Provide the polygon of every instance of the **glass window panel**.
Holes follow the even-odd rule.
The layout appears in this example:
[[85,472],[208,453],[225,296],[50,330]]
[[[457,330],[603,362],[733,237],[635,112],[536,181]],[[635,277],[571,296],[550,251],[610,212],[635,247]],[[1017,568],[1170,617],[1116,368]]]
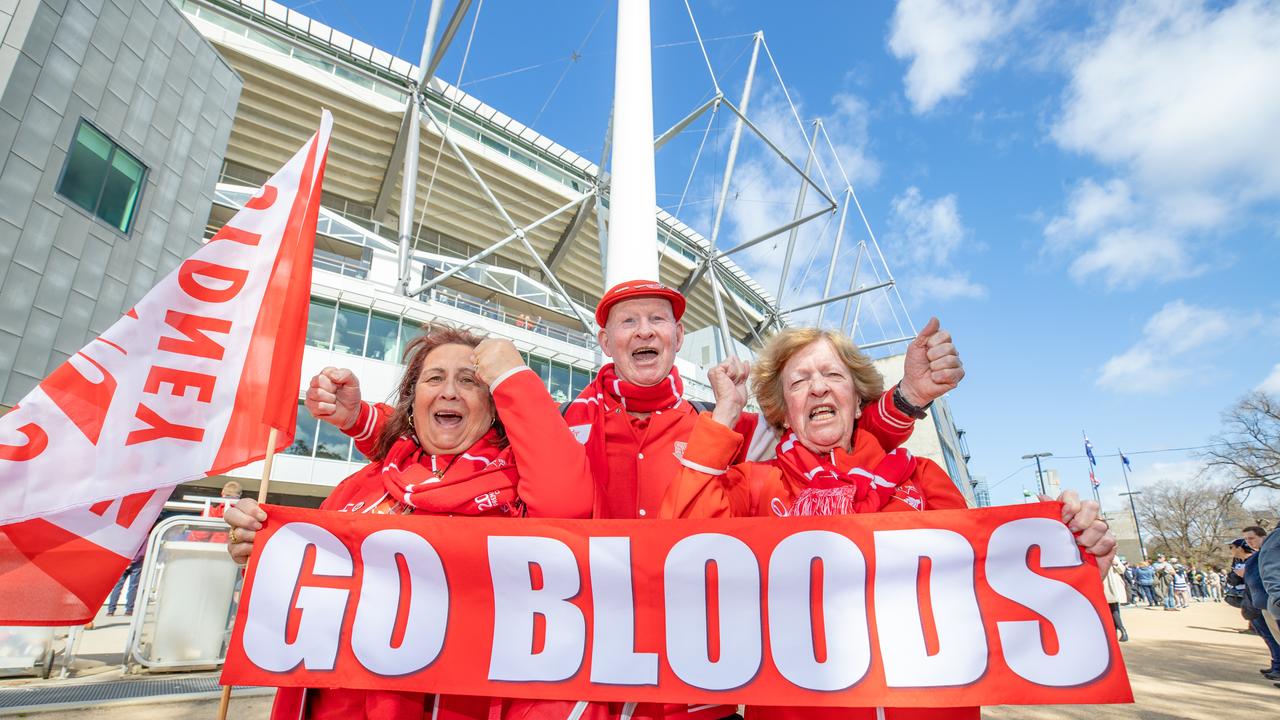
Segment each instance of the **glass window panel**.
[[572,370],[572,397],[577,398],[591,381],[591,374],[584,370],[574,367]]
[[308,319],[308,326],[306,342],[309,345],[329,350],[334,322],[335,308],[333,303],[312,297],[310,305]]
[[81,122],[69,152],[64,172],[58,190],[61,194],[89,212],[95,212],[102,185],[108,171],[108,161],[113,146],[108,139],[87,123]]
[[128,232],[134,213],[144,171],[144,167],[124,152],[117,150],[112,158],[98,206],[98,216],[114,226],[122,232]]
[[552,363],[550,371],[549,391],[552,397],[556,402],[561,403],[571,399],[571,372],[569,366],[558,363]]
[[339,429],[327,422],[318,422],[318,430],[315,457],[329,459],[348,460],[350,451],[350,438]]
[[398,363],[403,361],[403,353],[408,344],[423,333],[422,325],[416,320],[405,318],[401,323],[399,336],[398,351],[394,361]]
[[284,453],[311,457],[315,446],[315,437],[318,421],[306,409],[303,401],[299,401],[295,429],[295,434],[293,443],[285,449]]
[[550,365],[547,360],[536,356],[530,356],[528,365],[532,369],[543,379],[544,383],[549,382],[550,376]]
[[369,319],[369,311],[365,308],[339,304],[335,327],[333,350],[358,355],[363,354]]
[[399,319],[394,316],[385,315],[380,313],[373,313],[369,327],[366,356],[371,358],[395,362],[399,360]]

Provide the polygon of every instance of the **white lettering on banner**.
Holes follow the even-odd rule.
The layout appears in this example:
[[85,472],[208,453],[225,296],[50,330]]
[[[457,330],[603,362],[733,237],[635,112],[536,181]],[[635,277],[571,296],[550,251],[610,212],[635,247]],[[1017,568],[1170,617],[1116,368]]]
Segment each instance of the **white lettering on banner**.
[[987,580],[993,590],[1039,614],[1053,627],[1058,643],[1058,652],[1050,655],[1043,648],[1040,621],[1000,621],[997,626],[1006,661],[1012,671],[1032,682],[1053,687],[1072,687],[1092,681],[1103,674],[1109,666],[1107,631],[1090,602],[1065,583],[1035,573],[1025,564],[1030,547],[1040,547],[1040,566],[1048,568],[1074,567],[1082,562],[1072,534],[1062,523],[1043,518],[1026,518],[1002,524],[991,536],[986,559]]
[[[361,545],[361,558],[364,569],[352,633],[352,649],[359,662],[370,671],[385,676],[398,676],[412,673],[428,666],[438,657],[443,646],[449,613],[448,585],[439,555],[425,538],[403,529],[387,529],[370,534]],[[402,596],[401,577],[396,557],[403,558],[409,579],[407,620],[399,647],[394,646],[393,636]]]
[[[683,538],[669,551],[664,568],[667,659],[672,669],[681,680],[695,687],[711,690],[729,690],[745,684],[759,671],[762,659],[760,571],[755,556],[748,545],[730,535],[704,533]],[[719,613],[718,660],[710,657],[709,613]],[[711,564],[715,564],[718,607],[709,607],[707,592],[707,572]]]
[[[349,592],[338,588],[298,587],[307,548],[315,547],[314,575],[349,578],[354,570],[350,553],[340,540],[326,529],[309,523],[293,522],[278,529],[258,555],[248,623],[244,629],[243,644],[246,656],[257,666],[272,672],[287,672],[300,664],[309,670],[332,670],[335,664]],[[292,643],[287,642],[285,633],[294,604],[295,588],[297,592],[296,606],[300,614],[296,638]]]
[[[699,533],[680,538],[662,558],[643,554],[626,535],[586,537],[584,559],[565,540],[544,536],[479,535],[465,548],[434,544],[408,527],[372,529],[359,544],[359,569],[353,563],[354,550],[324,527],[307,522],[287,522],[259,546],[242,635],[244,656],[261,670],[281,674],[297,669],[344,672],[346,662],[383,677],[406,677],[427,668],[448,670],[445,640],[451,628],[472,658],[491,642],[487,680],[499,682],[582,682],[586,666],[593,686],[659,687],[663,661],[684,687],[720,692],[746,687],[771,666],[791,687],[828,694],[849,690],[882,673],[888,688],[965,687],[984,680],[990,670],[1045,688],[1075,687],[1097,679],[1111,669],[1112,647],[1104,621],[1089,596],[1069,583],[1038,574],[1041,569],[1080,567],[1080,552],[1067,528],[1055,519],[1036,517],[1004,521],[985,542],[949,529],[923,528],[872,531],[865,545],[835,530],[798,530],[784,535],[771,548],[723,533]],[[1040,616],[1034,620],[983,620],[977,591],[986,603],[1005,598]],[[639,609],[635,582],[659,582],[662,586],[661,607]],[[492,599],[492,625],[450,607],[456,601],[473,608]],[[314,551],[313,575],[342,579],[326,588],[303,580],[305,558]],[[476,578],[475,562],[489,564],[489,588]],[[1058,645],[1051,654],[1042,640],[1046,622]],[[1000,638],[993,659],[988,659],[988,629]],[[986,545],[983,573],[976,572],[975,559]],[[764,584],[760,566],[766,550],[768,574]],[[871,642],[873,608],[878,645]],[[349,633],[343,619],[353,609]],[[350,587],[358,569],[360,587]]]
[[591,537],[589,541],[589,559],[594,618],[608,618],[607,622],[594,622],[592,626],[592,649],[591,680],[596,683],[618,685],[656,685],[658,681],[658,657],[656,653],[635,653],[635,603],[631,572],[631,554],[630,537]]
[[[876,567],[874,600],[880,649],[887,683],[890,687],[935,687],[964,685],[981,678],[987,666],[987,643],[974,582],[974,551],[968,539],[952,530],[920,528],[874,532]],[[927,650],[918,591],[920,562],[923,557],[930,560],[928,591],[938,646],[936,654]]]
[[[492,536],[487,539],[495,612],[492,649],[488,676],[490,680],[523,682],[532,681],[558,681],[572,677],[578,672],[584,659],[586,635],[584,614],[570,600],[580,592],[581,584],[576,558],[569,546],[552,538],[521,536]],[[541,652],[534,652],[535,614],[545,618],[545,643]],[[536,565],[542,576],[541,588],[535,589],[531,571]]]
[[[861,680],[870,669],[871,651],[866,602],[866,564],[862,552],[850,538],[830,531],[804,531],[787,537],[775,547],[769,559],[768,606],[770,648],[775,666],[786,679],[799,687],[821,691],[837,691],[851,687]],[[821,613],[826,660],[818,661],[813,620],[815,609]],[[819,563],[822,570],[822,582],[815,597],[811,597],[814,566]]]

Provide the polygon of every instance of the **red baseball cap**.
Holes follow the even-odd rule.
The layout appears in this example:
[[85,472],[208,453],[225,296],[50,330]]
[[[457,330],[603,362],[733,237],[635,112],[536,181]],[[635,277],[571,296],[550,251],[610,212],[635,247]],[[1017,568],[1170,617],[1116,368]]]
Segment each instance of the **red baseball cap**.
[[598,303],[595,314],[596,321],[601,327],[605,326],[611,308],[620,301],[642,297],[655,297],[668,300],[671,304],[675,320],[679,321],[685,311],[686,299],[681,293],[656,281],[638,279],[621,282],[606,291]]

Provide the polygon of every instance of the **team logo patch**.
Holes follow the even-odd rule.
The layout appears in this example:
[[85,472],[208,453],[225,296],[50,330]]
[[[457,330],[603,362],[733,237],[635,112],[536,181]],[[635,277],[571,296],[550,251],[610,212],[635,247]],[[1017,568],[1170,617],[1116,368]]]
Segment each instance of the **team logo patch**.
[[925,503],[923,495],[919,489],[913,484],[909,483],[904,483],[898,487],[892,498],[906,504],[915,510],[920,511],[925,510]]
[[677,441],[673,443],[673,454],[678,460],[682,460],[687,447],[687,442],[681,441]]
[[589,423],[584,425],[570,426],[569,428],[574,437],[579,443],[585,445],[590,435],[592,427]]

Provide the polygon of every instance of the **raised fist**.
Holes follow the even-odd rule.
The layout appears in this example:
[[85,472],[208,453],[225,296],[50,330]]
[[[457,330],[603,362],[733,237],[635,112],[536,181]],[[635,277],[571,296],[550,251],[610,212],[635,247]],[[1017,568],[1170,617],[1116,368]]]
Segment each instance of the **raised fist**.
[[923,407],[957,386],[965,373],[960,359],[949,332],[941,329],[937,318],[933,316],[908,347],[904,361],[904,374],[899,386],[904,399],[918,407]]
[[747,401],[747,383],[750,373],[750,364],[737,358],[729,358],[708,371],[708,381],[715,395],[716,408],[713,415],[716,420],[727,427],[734,428]]
[[305,397],[305,405],[309,412],[315,417],[345,430],[354,424],[358,416],[361,402],[361,393],[358,379],[351,370],[343,368],[326,367],[311,379],[310,386]]
[[511,369],[524,365],[524,361],[518,350],[511,341],[499,338],[490,338],[483,340],[473,351],[473,361],[478,378],[487,385],[491,385],[498,378]]

